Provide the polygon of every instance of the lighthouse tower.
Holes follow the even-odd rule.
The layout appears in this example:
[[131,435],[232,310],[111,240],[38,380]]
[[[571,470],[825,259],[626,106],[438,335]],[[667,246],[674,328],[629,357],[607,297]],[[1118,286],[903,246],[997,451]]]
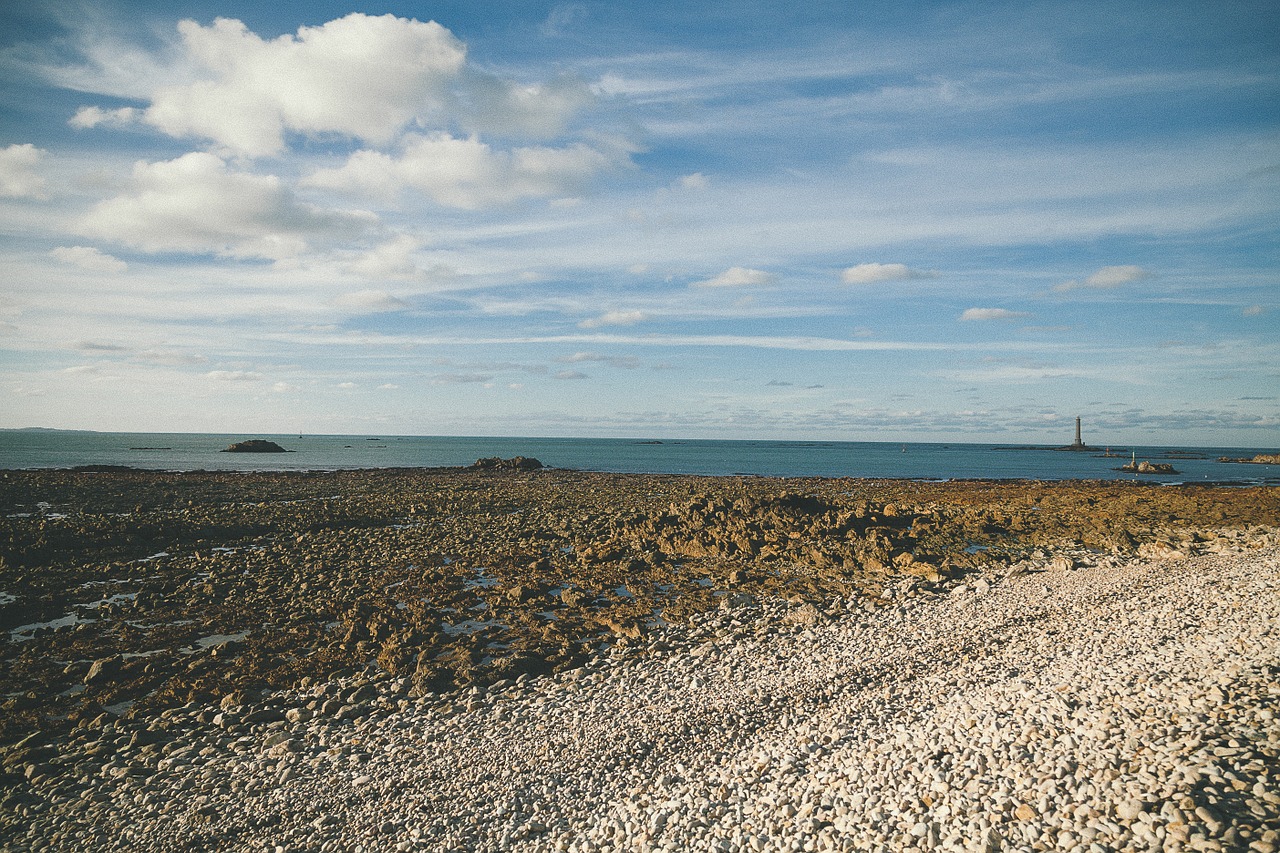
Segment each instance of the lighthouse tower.
[[1078,415],[1075,420],[1075,435],[1073,443],[1071,446],[1074,449],[1083,449],[1085,446],[1082,440],[1081,419]]

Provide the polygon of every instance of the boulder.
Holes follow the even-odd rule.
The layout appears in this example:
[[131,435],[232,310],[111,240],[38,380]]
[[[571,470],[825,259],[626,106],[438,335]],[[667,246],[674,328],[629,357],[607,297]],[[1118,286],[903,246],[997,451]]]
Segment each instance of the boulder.
[[123,657],[119,654],[94,661],[82,682],[89,686],[108,681],[120,671],[123,663]]

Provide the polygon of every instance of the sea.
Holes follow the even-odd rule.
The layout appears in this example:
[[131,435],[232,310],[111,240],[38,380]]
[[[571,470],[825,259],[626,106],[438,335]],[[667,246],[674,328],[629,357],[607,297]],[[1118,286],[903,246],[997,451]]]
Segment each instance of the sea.
[[[1117,446],[1097,451],[1062,451],[1046,445],[939,443],[515,437],[449,437],[445,436],[151,433],[39,430],[0,430],[0,469],[67,468],[87,466],[116,466],[169,471],[223,470],[236,471],[285,471],[467,466],[484,457],[533,457],[549,468],[607,472],[779,477],[852,477],[939,481],[972,479],[1089,480],[1139,480],[1156,483],[1280,484],[1280,466],[1221,462],[1220,457],[1241,458],[1276,452],[1274,448]],[[248,439],[269,439],[290,451],[278,454],[222,453],[230,444]],[[1172,464],[1177,474],[1139,475],[1115,470],[1132,459]]]

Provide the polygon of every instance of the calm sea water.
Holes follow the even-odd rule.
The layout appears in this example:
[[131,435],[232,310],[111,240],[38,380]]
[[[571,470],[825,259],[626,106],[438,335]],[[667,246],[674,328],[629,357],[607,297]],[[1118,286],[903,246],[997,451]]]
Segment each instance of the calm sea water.
[[[926,479],[1132,479],[1135,475],[1114,471],[1136,451],[1137,458],[1171,462],[1180,473],[1174,476],[1146,476],[1141,479],[1168,483],[1201,482],[1280,483],[1280,466],[1219,463],[1218,456],[1250,457],[1268,448],[1112,448],[1126,458],[1102,458],[1090,452],[1058,452],[1049,448],[983,444],[673,440],[655,442],[633,439],[175,434],[40,431],[0,431],[0,469],[116,465],[165,470],[320,470],[396,467],[464,466],[482,457],[533,456],[549,467],[627,473],[895,478]],[[221,453],[230,443],[248,438],[267,438],[294,452],[267,455]],[[1196,458],[1167,458],[1171,452]]]

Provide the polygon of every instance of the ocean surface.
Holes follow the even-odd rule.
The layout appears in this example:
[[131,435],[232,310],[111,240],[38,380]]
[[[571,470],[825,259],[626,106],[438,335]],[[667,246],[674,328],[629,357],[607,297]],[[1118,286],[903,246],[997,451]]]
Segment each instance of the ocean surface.
[[[466,466],[483,457],[535,457],[547,467],[625,473],[892,478],[932,480],[973,479],[1139,479],[1158,483],[1217,482],[1248,484],[1280,484],[1280,466],[1218,462],[1218,457],[1249,458],[1275,448],[1113,447],[1111,459],[1094,452],[1063,452],[1044,446],[951,443],[671,440],[568,438],[471,437],[115,433],[37,430],[0,430],[0,469],[59,468],[94,465],[113,465],[162,470],[324,470],[369,468]],[[220,452],[232,443],[251,438],[269,439],[293,452],[282,454],[237,454]],[[1173,464],[1177,475],[1135,475],[1114,470],[1133,458]]]

